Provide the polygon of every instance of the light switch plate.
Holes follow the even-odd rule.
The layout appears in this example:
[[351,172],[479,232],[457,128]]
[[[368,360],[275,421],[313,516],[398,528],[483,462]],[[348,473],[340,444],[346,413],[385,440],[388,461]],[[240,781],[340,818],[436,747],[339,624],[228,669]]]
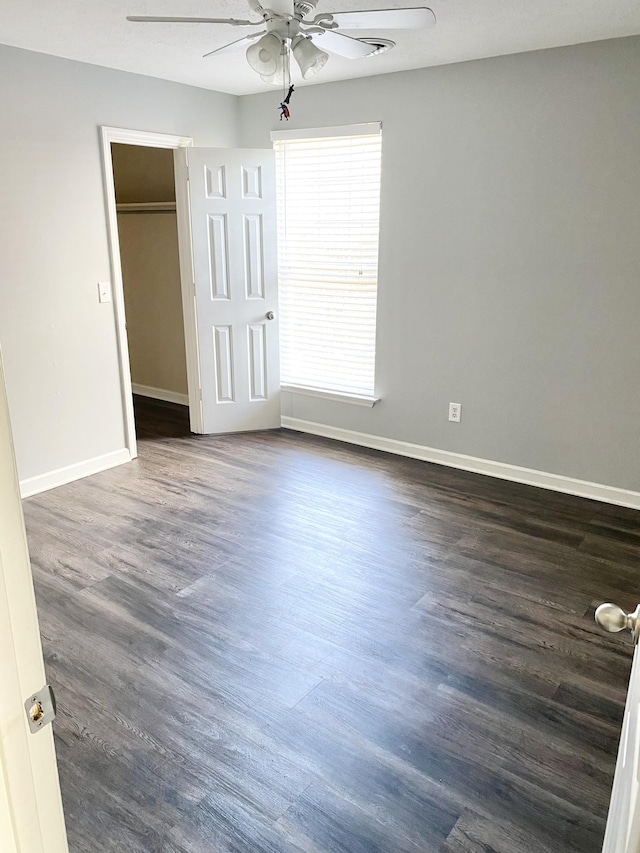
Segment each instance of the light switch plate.
[[108,303],[112,301],[111,288],[111,283],[108,281],[98,282],[99,298],[99,303]]

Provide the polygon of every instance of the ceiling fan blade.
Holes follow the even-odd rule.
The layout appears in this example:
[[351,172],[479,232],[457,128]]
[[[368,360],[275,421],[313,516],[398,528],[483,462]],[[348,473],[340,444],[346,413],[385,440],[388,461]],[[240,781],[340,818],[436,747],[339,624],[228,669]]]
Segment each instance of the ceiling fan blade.
[[320,48],[350,59],[355,59],[364,57],[372,53],[374,49],[371,44],[367,44],[349,36],[330,30],[328,30],[321,34],[313,34],[313,42]]
[[196,23],[219,24],[225,24],[233,26],[257,26],[263,23],[262,21],[253,21],[233,19],[206,18],[192,17],[166,17],[144,16],[127,16],[125,20],[133,22],[177,23]]
[[433,11],[428,7],[413,7],[411,8],[353,11],[332,13],[333,20],[342,29],[384,29],[405,28],[409,29],[431,27],[436,25],[436,17]]
[[242,38],[238,39],[219,48],[213,50],[203,55],[204,58],[214,55],[233,51],[241,48],[260,36],[264,35],[267,31],[263,29],[262,31],[248,35]]

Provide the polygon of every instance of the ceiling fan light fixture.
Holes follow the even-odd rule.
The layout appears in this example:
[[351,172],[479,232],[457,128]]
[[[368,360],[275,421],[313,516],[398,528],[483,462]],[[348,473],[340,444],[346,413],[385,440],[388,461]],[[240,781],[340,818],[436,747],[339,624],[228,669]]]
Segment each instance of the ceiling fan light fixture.
[[276,86],[283,85],[284,79],[284,60],[286,51],[286,47],[283,45],[282,51],[278,58],[276,70],[271,74],[261,74],[260,76],[263,82]]
[[282,40],[276,33],[270,32],[265,35],[257,42],[249,47],[246,52],[247,61],[252,68],[262,76],[271,76],[277,72],[281,54],[282,46]]
[[303,79],[309,79],[324,67],[328,59],[328,54],[315,46],[309,37],[300,35],[292,41],[292,53],[298,64],[302,73]]

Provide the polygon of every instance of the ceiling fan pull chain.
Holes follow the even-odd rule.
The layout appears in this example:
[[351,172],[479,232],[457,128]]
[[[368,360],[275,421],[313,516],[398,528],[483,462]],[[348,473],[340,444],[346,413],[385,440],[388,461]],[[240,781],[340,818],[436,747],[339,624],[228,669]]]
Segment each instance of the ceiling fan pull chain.
[[[294,90],[291,80],[290,55],[291,51],[290,46],[291,42],[288,37],[283,43],[283,98],[280,104],[280,122],[284,119],[288,122],[290,115],[289,103]],[[287,24],[287,33],[289,33],[289,24]]]
[[[291,52],[291,26],[290,22],[287,22],[287,38],[285,42],[285,48],[284,67],[285,77],[283,81],[283,96],[285,96],[291,84],[291,68],[290,64]],[[285,101],[288,105],[288,100]]]
[[[286,96],[287,76],[287,61],[289,53],[289,45],[286,39],[283,39],[282,46],[283,59],[282,68],[282,99],[281,103],[283,103]],[[287,35],[289,35],[290,27],[287,22]]]

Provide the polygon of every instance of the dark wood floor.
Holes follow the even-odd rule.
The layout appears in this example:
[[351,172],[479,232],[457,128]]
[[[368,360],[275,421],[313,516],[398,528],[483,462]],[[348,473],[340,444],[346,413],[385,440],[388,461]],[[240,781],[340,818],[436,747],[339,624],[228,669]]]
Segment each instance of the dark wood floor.
[[284,431],[217,437],[190,437],[182,408],[138,401],[139,460],[28,500],[25,507],[48,674],[60,704],[55,734],[72,853],[161,851],[167,853],[596,853],[600,852],[631,658],[630,639],[600,634],[593,621],[593,605],[608,599],[632,609],[639,599],[640,529],[638,513]]

